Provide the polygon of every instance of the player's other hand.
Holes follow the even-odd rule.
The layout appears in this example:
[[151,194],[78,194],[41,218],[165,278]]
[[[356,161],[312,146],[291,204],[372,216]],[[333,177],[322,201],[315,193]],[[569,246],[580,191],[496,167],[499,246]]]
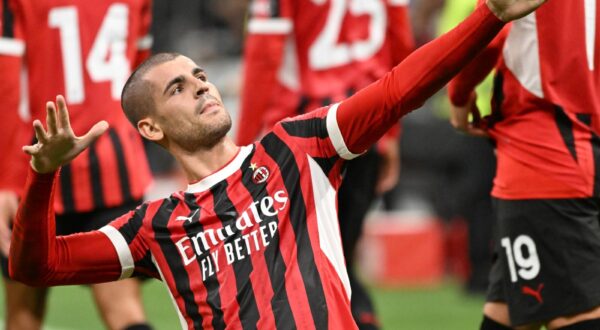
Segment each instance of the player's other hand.
[[[481,118],[480,112],[476,104],[476,94],[472,93],[467,103],[463,106],[450,105],[450,122],[455,129],[469,135],[481,137],[488,137],[489,135],[486,130],[486,124],[485,120]],[[472,115],[472,122],[469,121],[469,115]]]
[[39,173],[47,173],[55,171],[61,166],[69,162],[85,149],[97,138],[107,130],[108,126],[107,122],[101,121],[97,123],[84,135],[79,137],[74,134],[70,124],[68,110],[63,96],[59,95],[56,99],[56,103],[50,102],[46,103],[47,117],[46,119],[47,131],[39,120],[34,120],[33,125],[38,143],[34,145],[23,147],[23,151],[31,156],[31,165],[34,170]]
[[0,251],[4,256],[8,256],[9,252],[11,236],[10,223],[11,220],[14,219],[18,206],[18,198],[16,193],[12,191],[6,190],[0,190]]
[[548,0],[486,0],[486,3],[490,10],[502,21],[506,22],[520,18],[530,13],[547,1]]

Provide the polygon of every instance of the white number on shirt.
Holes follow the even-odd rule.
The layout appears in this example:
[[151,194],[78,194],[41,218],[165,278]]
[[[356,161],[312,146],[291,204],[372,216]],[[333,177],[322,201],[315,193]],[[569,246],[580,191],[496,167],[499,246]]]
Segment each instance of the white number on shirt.
[[[309,49],[309,64],[312,69],[319,70],[329,69],[333,67],[345,65],[354,61],[367,59],[372,56],[380,50],[384,42],[387,23],[387,19],[385,6],[382,0],[351,0],[349,4],[347,0],[331,0],[330,7],[327,20],[324,28]],[[344,17],[348,11],[354,15],[369,15],[369,34],[368,39],[351,43],[338,43],[338,39]],[[313,0],[315,4],[323,5],[325,0]]]
[[[111,94],[114,100],[120,99],[121,90],[129,74],[129,65],[126,55],[126,41],[128,30],[128,8],[126,4],[116,3],[109,6],[86,61],[86,68],[91,80],[95,82],[111,81]],[[78,13],[76,7],[72,6],[52,8],[49,13],[49,27],[59,28],[62,55],[63,59],[63,67],[67,101],[72,104],[81,104],[85,98],[85,93],[83,80],[82,57],[80,42]]]
[[501,244],[505,249],[507,256],[507,261],[511,278],[511,282],[517,282],[518,276],[526,280],[530,280],[534,278],[539,274],[540,268],[540,262],[535,243],[531,237],[526,235],[519,235],[514,241],[511,246],[510,238],[506,237],[501,239]]

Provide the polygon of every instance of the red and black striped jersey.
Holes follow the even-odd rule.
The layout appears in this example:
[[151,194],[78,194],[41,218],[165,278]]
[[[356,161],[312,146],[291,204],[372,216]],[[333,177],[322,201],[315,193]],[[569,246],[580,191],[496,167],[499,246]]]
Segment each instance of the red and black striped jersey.
[[244,77],[242,93],[240,123],[237,133],[238,142],[244,144],[250,143],[261,136],[280,120],[298,115],[317,108],[341,101],[384,75],[409,54],[414,48],[408,13],[408,0],[373,0],[369,1],[345,0],[254,0],[250,2],[248,29],[244,51]]
[[127,241],[127,245],[115,244],[122,259],[131,258],[131,268],[151,275],[160,269],[160,276],[169,288],[186,327],[193,329],[206,328],[286,328],[293,324],[300,328],[314,328],[351,329],[354,325],[349,309],[350,289],[343,256],[336,212],[335,192],[340,182],[341,161],[329,137],[326,120],[327,108],[300,118],[281,123],[258,143],[241,148],[236,157],[222,169],[164,200],[146,204],[103,229],[114,242]]
[[454,30],[418,50],[379,80],[342,102],[281,122],[259,142],[244,147],[221,169],[165,199],[144,204],[97,231],[66,236],[55,237],[52,193],[57,174],[36,174],[31,170],[13,232],[9,263],[12,278],[34,285],[78,284],[126,278],[137,272],[162,279],[168,288],[184,328],[194,329],[253,328],[351,329],[356,327],[350,312],[350,293],[338,225],[336,197],[343,160],[352,158],[372,145],[405,114],[419,107],[444,84],[500,31],[503,25],[484,5]]
[[[84,133],[100,120],[107,120],[111,129],[87,150],[62,169],[56,210],[61,213],[90,211],[98,208],[115,206],[127,201],[141,199],[150,179],[150,174],[140,137],[121,112],[120,101],[121,90],[132,68],[148,55],[151,40],[148,35],[151,16],[151,4],[149,0],[99,1],[71,0],[7,0],[2,2],[3,24],[3,35],[0,41],[0,67],[9,67],[0,83],[3,97],[10,101],[1,113],[9,119],[0,124],[8,130],[0,130],[0,150],[11,167],[0,171],[0,187],[16,190],[22,189],[28,164],[27,158],[20,150],[21,146],[32,142],[34,135],[31,123],[34,119],[45,119],[45,104],[60,94],[65,95],[69,108],[72,126],[76,134]],[[20,77],[21,66],[27,73]],[[17,100],[23,101],[21,112]]]
[[510,199],[549,198],[586,198],[600,194],[600,60],[599,34],[600,30],[600,6],[593,0],[571,2],[551,1],[533,13],[513,22],[506,34],[494,43],[450,84],[450,95],[453,102],[459,105],[464,102],[478,81],[496,66],[497,70],[492,107],[491,125],[489,131],[496,143],[498,168],[492,193],[495,197]]

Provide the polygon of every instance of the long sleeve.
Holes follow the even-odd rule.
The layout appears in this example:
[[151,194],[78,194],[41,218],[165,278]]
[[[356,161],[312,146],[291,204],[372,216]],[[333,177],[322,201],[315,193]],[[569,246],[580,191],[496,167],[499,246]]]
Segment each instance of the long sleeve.
[[12,238],[9,259],[9,270],[11,278],[35,286],[48,286],[53,285],[94,283],[118,280],[121,274],[121,265],[115,248],[107,236],[99,231],[56,237],[55,232],[55,217],[53,207],[53,197],[58,173],[39,174],[30,169],[24,192],[13,227]]
[[[376,141],[395,123],[404,115],[420,106],[432,95],[442,87],[498,34],[504,25],[485,5],[481,5],[462,23],[448,33],[418,49],[382,78],[343,102],[332,112],[336,120],[327,123],[337,122],[340,137],[343,141],[343,148],[354,154],[361,153]],[[333,141],[338,149],[341,143]]]

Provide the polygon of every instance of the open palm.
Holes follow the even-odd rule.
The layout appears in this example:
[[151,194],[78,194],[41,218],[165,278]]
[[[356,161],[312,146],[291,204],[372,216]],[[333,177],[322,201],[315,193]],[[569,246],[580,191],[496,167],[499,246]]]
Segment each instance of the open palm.
[[69,115],[64,97],[60,95],[56,97],[56,103],[50,102],[46,103],[47,117],[46,119],[47,131],[39,120],[34,120],[33,125],[38,143],[32,145],[23,147],[23,151],[31,156],[31,165],[34,170],[39,173],[48,173],[56,170],[61,166],[69,162],[85,149],[97,138],[106,131],[108,125],[104,120],[97,123],[84,135],[79,137],[75,135],[71,127],[69,119]]

